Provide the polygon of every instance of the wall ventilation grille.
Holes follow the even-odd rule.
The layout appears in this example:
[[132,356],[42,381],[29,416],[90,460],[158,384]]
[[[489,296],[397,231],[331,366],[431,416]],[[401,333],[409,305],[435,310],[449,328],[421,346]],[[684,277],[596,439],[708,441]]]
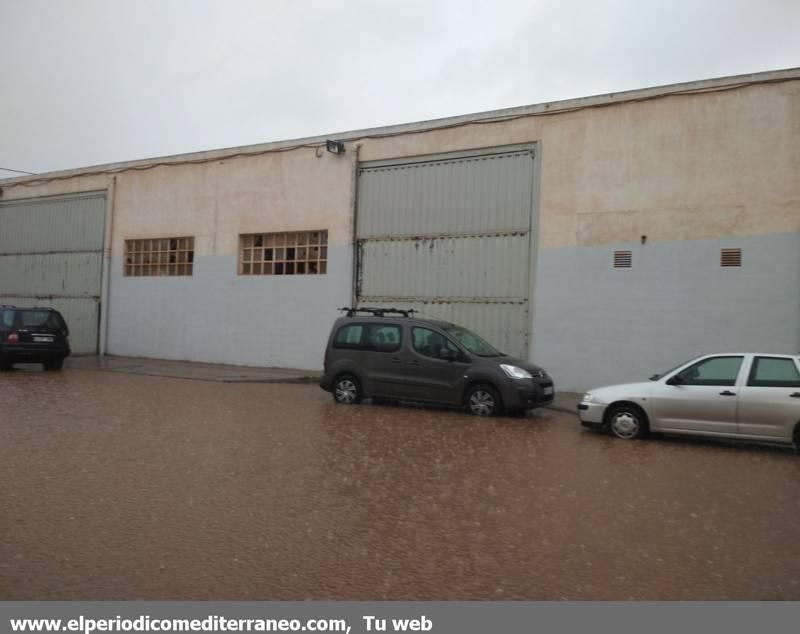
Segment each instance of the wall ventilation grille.
[[615,251],[614,254],[613,264],[614,268],[632,268],[632,251]]
[[722,248],[720,256],[720,265],[723,267],[741,267],[741,263],[742,257],[740,248]]

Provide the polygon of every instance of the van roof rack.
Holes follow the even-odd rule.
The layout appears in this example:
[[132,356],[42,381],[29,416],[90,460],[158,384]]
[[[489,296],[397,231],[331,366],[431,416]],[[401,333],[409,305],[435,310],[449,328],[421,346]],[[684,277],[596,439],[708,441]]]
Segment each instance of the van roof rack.
[[338,309],[338,310],[346,312],[346,317],[352,317],[359,313],[366,313],[378,317],[383,317],[389,314],[396,315],[400,315],[407,318],[411,317],[412,318],[417,311],[410,309],[385,308],[379,307],[343,307]]

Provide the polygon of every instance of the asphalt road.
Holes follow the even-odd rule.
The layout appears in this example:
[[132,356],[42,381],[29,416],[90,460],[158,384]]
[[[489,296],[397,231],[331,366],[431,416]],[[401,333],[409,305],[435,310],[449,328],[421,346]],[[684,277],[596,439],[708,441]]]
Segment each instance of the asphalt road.
[[0,599],[800,599],[800,458],[785,450],[666,439],[624,442],[579,429],[573,415],[546,411],[520,419],[475,419],[458,412],[414,407],[338,406],[315,385],[229,384],[67,369],[63,373],[15,372],[0,375]]

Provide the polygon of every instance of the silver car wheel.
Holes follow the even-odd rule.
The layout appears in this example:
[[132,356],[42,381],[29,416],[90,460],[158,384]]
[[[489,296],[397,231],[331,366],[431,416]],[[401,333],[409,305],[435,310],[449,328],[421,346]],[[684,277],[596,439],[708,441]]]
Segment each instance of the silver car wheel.
[[337,402],[348,404],[352,403],[356,400],[358,389],[354,382],[349,379],[342,379],[336,384],[335,391],[335,397]]
[[638,436],[640,428],[640,422],[638,418],[635,414],[629,411],[621,411],[614,414],[611,420],[611,428],[614,435],[621,439],[631,439]]
[[471,394],[469,400],[469,408],[472,413],[479,416],[489,416],[494,412],[496,405],[493,395],[484,390],[477,390]]

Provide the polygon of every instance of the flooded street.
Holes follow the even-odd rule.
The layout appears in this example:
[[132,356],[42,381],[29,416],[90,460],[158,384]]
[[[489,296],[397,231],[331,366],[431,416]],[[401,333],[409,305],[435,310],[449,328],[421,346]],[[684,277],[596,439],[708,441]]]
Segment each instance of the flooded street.
[[62,373],[16,372],[0,375],[0,599],[800,599],[800,458],[785,450],[662,439],[627,443],[578,429],[575,416],[546,410],[528,418],[480,420],[458,412],[413,407],[337,406],[316,385],[230,384],[68,369]]

